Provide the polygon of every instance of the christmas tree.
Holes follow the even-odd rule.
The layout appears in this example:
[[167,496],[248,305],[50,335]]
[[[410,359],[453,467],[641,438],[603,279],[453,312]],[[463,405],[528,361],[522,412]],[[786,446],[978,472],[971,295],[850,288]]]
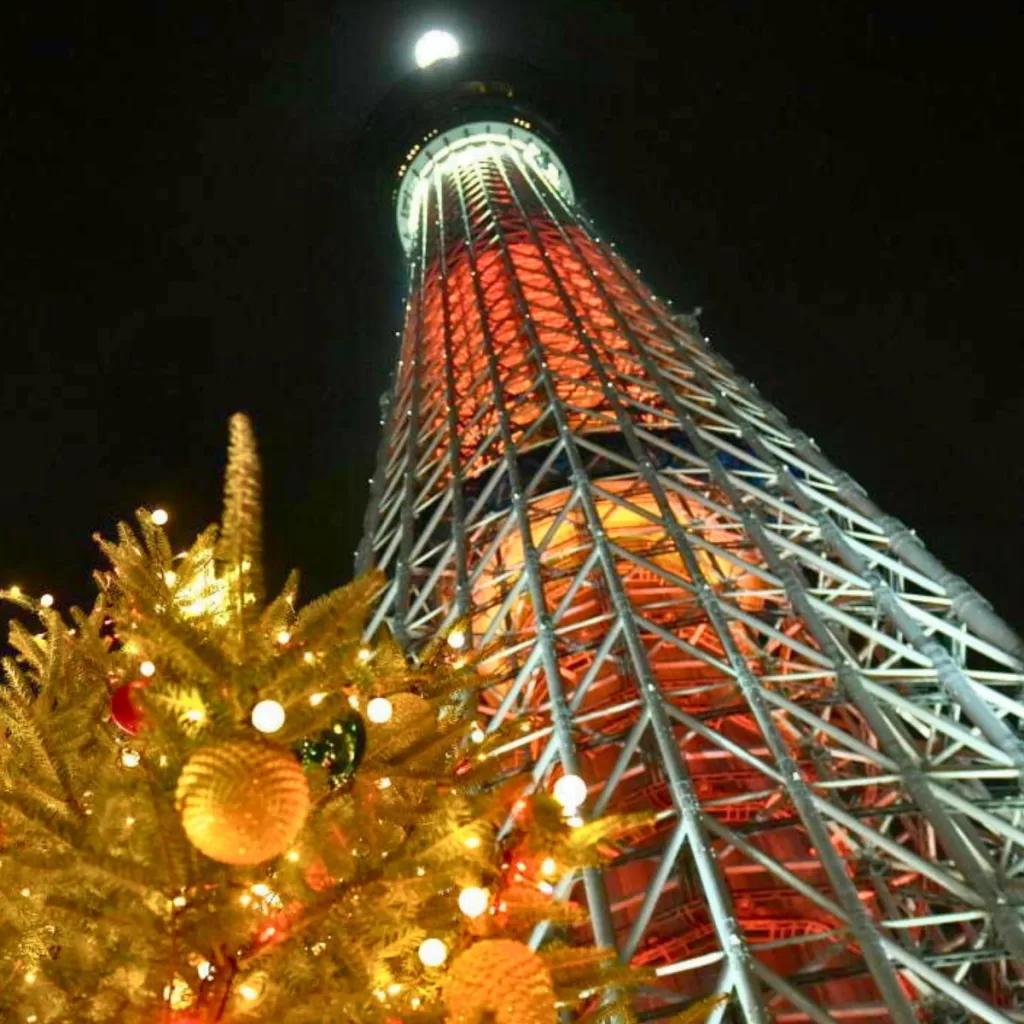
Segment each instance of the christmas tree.
[[[486,731],[474,716],[479,681],[464,630],[457,623],[409,657],[386,632],[367,641],[362,630],[382,581],[372,574],[299,609],[294,574],[272,600],[265,597],[261,565],[260,470],[249,422],[240,415],[232,420],[223,521],[175,555],[159,512],[140,511],[136,528],[120,525],[116,542],[99,541],[112,568],[96,575],[100,593],[92,611],[61,615],[46,596],[37,601],[13,589],[1,594],[41,621],[41,633],[14,621],[0,691],[0,1020],[31,1024],[274,1021],[283,1024],[428,1024],[554,1024],[566,1008],[588,1022],[635,1020],[628,993],[647,978],[619,964],[613,952],[578,945],[582,922],[572,903],[552,897],[614,850],[617,836],[648,824],[634,817],[584,821],[585,784],[573,775],[561,775],[548,795],[517,776],[503,756],[510,737]],[[527,941],[539,921],[554,922],[555,941],[537,951]],[[677,1021],[703,1020],[711,1003],[688,1007]]]

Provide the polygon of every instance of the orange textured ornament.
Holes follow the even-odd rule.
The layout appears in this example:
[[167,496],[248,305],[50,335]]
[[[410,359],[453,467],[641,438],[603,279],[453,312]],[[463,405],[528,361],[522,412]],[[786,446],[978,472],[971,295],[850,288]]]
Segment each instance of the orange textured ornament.
[[481,1024],[492,1021],[496,1024],[557,1024],[556,998],[551,974],[541,957],[524,943],[506,939],[491,939],[476,943],[455,959],[444,990],[444,1002],[449,1015],[449,1024]]
[[182,824],[189,839],[202,853],[221,863],[236,865],[256,865],[281,855],[288,849],[301,829],[310,805],[308,781],[297,759],[287,750],[274,744],[245,740],[233,740],[200,749],[189,758],[180,774],[176,794],[176,803]]

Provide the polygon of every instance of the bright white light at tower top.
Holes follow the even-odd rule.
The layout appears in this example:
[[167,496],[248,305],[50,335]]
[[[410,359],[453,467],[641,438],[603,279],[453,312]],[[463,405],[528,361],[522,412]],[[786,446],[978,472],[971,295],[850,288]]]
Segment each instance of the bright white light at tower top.
[[457,39],[449,32],[442,30],[435,29],[427,32],[416,42],[414,53],[414,58],[419,68],[425,68],[443,59],[450,59],[458,56],[460,49]]

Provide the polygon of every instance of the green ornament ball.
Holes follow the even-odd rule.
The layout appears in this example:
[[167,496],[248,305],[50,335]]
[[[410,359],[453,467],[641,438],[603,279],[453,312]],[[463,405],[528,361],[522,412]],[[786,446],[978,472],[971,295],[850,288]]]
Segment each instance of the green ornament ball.
[[304,767],[322,767],[328,772],[331,786],[340,786],[349,780],[354,774],[362,760],[366,745],[366,733],[364,721],[359,713],[353,710],[339,717],[330,727],[322,732],[304,739],[297,745],[296,752]]

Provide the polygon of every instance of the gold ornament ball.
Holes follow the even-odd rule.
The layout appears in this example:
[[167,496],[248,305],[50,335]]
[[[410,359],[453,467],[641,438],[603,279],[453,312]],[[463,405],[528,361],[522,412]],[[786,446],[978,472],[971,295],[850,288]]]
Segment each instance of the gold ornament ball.
[[221,863],[246,866],[259,864],[284,854],[291,846],[303,825],[310,803],[307,777],[298,761],[288,750],[273,744],[247,740],[232,740],[197,750],[187,761],[180,774],[176,794],[176,803],[183,827],[192,844],[207,856]]
[[491,939],[478,942],[460,954],[453,963],[444,991],[444,999],[451,1024],[481,1024],[485,1021],[492,1021],[496,1024],[557,1024],[557,1001],[551,974],[541,957],[524,943],[507,939]]

